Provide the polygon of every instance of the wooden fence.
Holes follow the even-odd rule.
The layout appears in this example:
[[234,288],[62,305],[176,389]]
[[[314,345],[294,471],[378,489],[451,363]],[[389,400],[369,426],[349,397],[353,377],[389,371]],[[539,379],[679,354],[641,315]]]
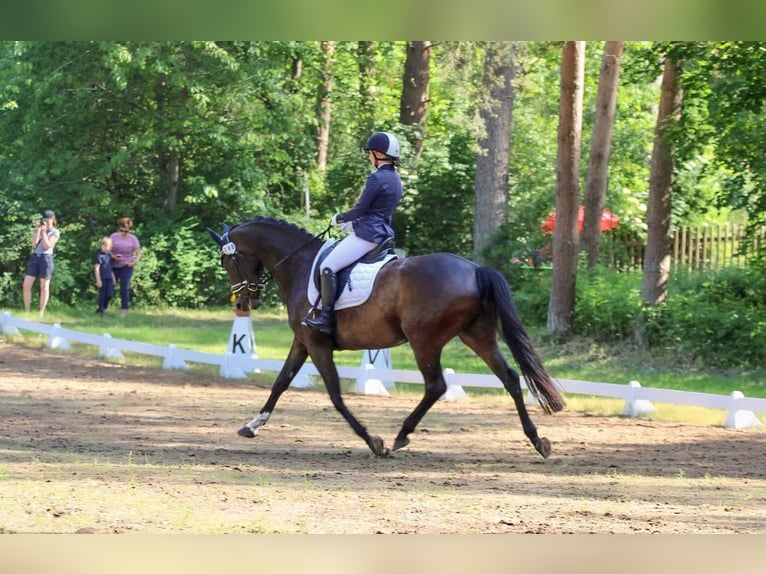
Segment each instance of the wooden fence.
[[[744,224],[726,224],[722,225],[683,226],[675,230],[671,240],[671,271],[684,270],[688,271],[720,269],[726,267],[747,267],[751,256],[758,250],[766,247],[766,228],[760,230],[754,238],[747,238]],[[615,231],[604,233],[605,237],[603,252],[608,265],[613,268],[627,270],[642,269],[645,245],[638,237],[622,236]]]

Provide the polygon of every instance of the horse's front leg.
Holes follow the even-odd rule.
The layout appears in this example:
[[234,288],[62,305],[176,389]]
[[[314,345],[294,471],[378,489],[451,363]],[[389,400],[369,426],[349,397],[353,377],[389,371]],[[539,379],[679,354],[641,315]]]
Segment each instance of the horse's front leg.
[[384,446],[384,441],[378,436],[370,435],[366,429],[354,416],[346,406],[341,395],[339,376],[333,358],[333,351],[331,347],[324,347],[320,350],[311,353],[314,364],[322,377],[331,400],[336,409],[350,425],[356,434],[364,440],[374,455],[381,457],[389,456],[390,450]]
[[308,355],[306,348],[303,344],[293,340],[290,350],[283,366],[274,383],[269,397],[266,403],[255,417],[238,431],[238,435],[248,438],[254,438],[257,434],[260,426],[264,425],[269,419],[277,402],[282,394],[288,387],[304,363]]

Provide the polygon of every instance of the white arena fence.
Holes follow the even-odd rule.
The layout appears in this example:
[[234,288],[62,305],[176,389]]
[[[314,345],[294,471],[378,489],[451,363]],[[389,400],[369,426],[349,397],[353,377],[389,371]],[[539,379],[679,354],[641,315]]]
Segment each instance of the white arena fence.
[[[187,369],[187,362],[220,366],[220,376],[230,378],[245,378],[246,372],[281,371],[283,361],[257,359],[252,331],[248,333],[237,332],[245,323],[252,330],[250,318],[235,318],[231,339],[241,342],[247,335],[253,346],[230,345],[234,351],[239,348],[248,352],[227,352],[217,354],[178,348],[172,344],[161,346],[114,338],[107,333],[96,335],[63,328],[58,324],[49,325],[14,317],[7,311],[0,314],[0,333],[7,336],[20,335],[19,328],[48,336],[47,347],[54,349],[70,349],[70,341],[99,347],[99,356],[103,358],[123,358],[122,351],[162,357],[164,369]],[[636,381],[631,381],[626,385],[565,379],[556,379],[564,393],[616,398],[626,400],[622,415],[634,417],[649,414],[655,411],[652,402],[658,402],[727,410],[726,428],[738,429],[763,426],[754,412],[766,413],[766,399],[746,397],[739,391],[733,391],[730,396],[705,393],[643,387]],[[388,395],[386,388],[393,386],[394,382],[424,384],[421,372],[390,368],[390,356],[384,351],[365,351],[359,367],[338,366],[339,376],[355,380],[357,393]],[[448,389],[441,399],[452,400],[468,398],[463,387],[504,388],[495,375],[484,374],[456,373],[451,369],[444,369]],[[306,362],[290,386],[305,387],[314,385],[308,375],[320,375],[312,363]],[[522,377],[522,386],[526,389],[526,383]],[[528,395],[527,400],[531,405],[532,400]]]

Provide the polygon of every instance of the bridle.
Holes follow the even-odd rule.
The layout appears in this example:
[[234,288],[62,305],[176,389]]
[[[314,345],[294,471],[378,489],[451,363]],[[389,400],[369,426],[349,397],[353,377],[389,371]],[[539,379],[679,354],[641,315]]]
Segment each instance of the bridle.
[[[312,236],[306,243],[286,255],[275,264],[271,271],[267,269],[263,272],[264,264],[254,255],[244,254],[238,251],[236,244],[229,238],[230,227],[224,223],[224,235],[219,235],[208,227],[207,231],[220,246],[221,263],[223,267],[223,256],[229,256],[241,281],[231,284],[231,295],[240,298],[246,298],[242,291],[247,291],[246,299],[260,301],[254,308],[259,307],[262,292],[268,283],[273,279],[272,272],[293,256],[315,240],[324,238],[333,226],[328,226],[324,231],[317,235]],[[238,257],[252,257],[257,259],[259,269],[257,281],[251,281],[242,268]]]
[[[271,279],[270,274],[266,273],[269,277],[264,277],[259,272],[259,281],[252,281],[248,278],[246,273],[242,269],[238,256],[243,257],[250,257],[249,255],[245,255],[237,252],[235,244],[229,241],[224,248],[234,247],[234,251],[230,253],[225,253],[223,247],[221,256],[229,255],[241,280],[240,282],[232,284],[230,288],[232,295],[241,296],[242,290],[247,290],[249,297],[259,299],[267,281]],[[259,267],[263,266],[259,259]]]

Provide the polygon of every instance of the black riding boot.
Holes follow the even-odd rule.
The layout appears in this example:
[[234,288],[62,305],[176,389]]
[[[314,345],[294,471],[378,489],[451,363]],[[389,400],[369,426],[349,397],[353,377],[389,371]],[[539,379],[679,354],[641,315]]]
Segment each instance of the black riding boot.
[[322,309],[319,315],[315,318],[304,318],[303,324],[313,328],[317,328],[324,333],[328,334],[332,334],[335,328],[335,321],[334,308],[337,295],[337,276],[332,270],[326,268],[322,271],[321,278],[320,292],[322,304]]

